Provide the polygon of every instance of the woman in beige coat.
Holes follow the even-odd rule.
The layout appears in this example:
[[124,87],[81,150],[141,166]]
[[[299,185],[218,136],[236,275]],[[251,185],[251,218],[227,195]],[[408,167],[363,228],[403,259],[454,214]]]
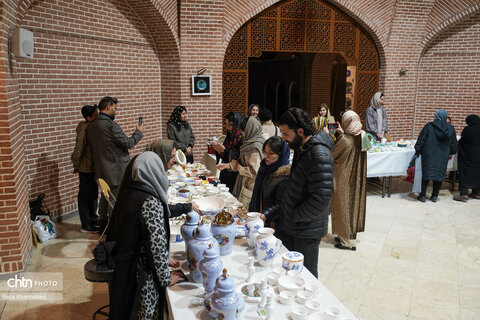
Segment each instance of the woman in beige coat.
[[257,173],[263,158],[263,153],[262,148],[265,140],[262,134],[262,130],[260,122],[253,117],[247,117],[242,122],[239,129],[244,132],[244,142],[240,148],[240,155],[238,160],[233,160],[228,163],[217,165],[217,169],[222,170],[226,169],[233,171],[238,171],[238,175],[236,181],[232,194],[241,202],[245,208],[248,208],[254,187]]

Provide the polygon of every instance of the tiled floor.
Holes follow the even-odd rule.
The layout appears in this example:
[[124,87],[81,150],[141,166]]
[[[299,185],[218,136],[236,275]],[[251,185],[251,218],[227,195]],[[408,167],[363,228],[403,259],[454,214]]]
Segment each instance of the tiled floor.
[[[420,203],[405,194],[397,194],[388,199],[371,193],[367,199],[366,231],[358,236],[357,252],[335,249],[331,243],[321,243],[319,259],[319,278],[360,320],[437,319],[479,320],[480,314],[480,200],[471,200],[467,203],[454,202],[448,189],[442,189],[437,203]],[[80,234],[78,216],[57,224],[63,236],[34,249],[28,271],[63,272],[64,278],[63,303],[15,302],[0,302],[1,319],[90,319],[94,310],[107,303],[107,286],[103,284],[92,284],[83,278],[83,264],[91,258],[90,252],[99,236]]]

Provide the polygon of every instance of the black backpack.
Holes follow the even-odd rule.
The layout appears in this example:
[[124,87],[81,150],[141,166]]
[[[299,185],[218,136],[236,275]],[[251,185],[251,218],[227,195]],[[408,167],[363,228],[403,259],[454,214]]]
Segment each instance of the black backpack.
[[45,195],[46,194],[43,193],[39,194],[36,200],[30,201],[29,206],[30,206],[31,220],[35,221],[36,216],[41,215],[50,215],[50,212],[46,205],[44,199]]

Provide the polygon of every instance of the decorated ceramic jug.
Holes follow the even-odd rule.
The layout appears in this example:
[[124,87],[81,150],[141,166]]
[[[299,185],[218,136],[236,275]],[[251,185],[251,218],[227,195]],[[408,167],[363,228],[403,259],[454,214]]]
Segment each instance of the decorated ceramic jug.
[[223,269],[222,275],[217,278],[214,291],[205,302],[206,308],[210,315],[217,319],[232,320],[238,319],[245,305],[244,299],[241,295],[235,291],[235,285],[232,278],[227,273],[227,269]]
[[211,227],[212,232],[220,247],[220,254],[224,256],[229,254],[232,252],[234,239],[235,239],[236,231],[235,222],[231,214],[225,211],[222,211],[216,215]]
[[187,257],[190,273],[191,279],[195,282],[202,282],[202,274],[199,268],[199,264],[203,259],[203,253],[210,243],[212,243],[213,249],[211,250],[215,250],[219,253],[219,247],[218,243],[213,236],[208,226],[204,224],[202,219],[198,224],[193,237],[189,242],[187,248]]
[[193,210],[192,210],[186,214],[186,222],[181,226],[180,231],[182,237],[185,241],[185,252],[187,252],[188,243],[193,237],[195,231],[198,225],[199,219],[199,214]]
[[250,212],[248,213],[247,214],[247,220],[245,226],[245,234],[247,241],[249,247],[253,248],[255,239],[258,234],[258,230],[263,227],[264,227],[264,223],[262,219],[259,217],[261,217],[261,213],[255,212]]
[[275,230],[271,228],[261,228],[258,230],[258,234],[255,240],[255,252],[257,257],[258,263],[262,266],[271,266],[276,255],[282,246],[282,241],[278,239],[273,235]]
[[203,284],[205,291],[205,295],[207,295],[213,291],[217,277],[222,273],[223,266],[222,262],[219,257],[219,252],[213,247],[213,243],[210,243],[203,253],[204,259],[199,263],[199,267],[202,273],[203,279]]

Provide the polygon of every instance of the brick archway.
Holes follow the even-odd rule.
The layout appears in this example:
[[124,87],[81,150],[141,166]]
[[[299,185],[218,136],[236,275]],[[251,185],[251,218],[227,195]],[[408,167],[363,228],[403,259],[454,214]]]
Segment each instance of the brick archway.
[[[378,90],[380,77],[379,70],[379,56],[373,40],[363,28],[351,18],[336,8],[319,0],[311,1],[291,0],[273,6],[265,10],[244,24],[233,36],[227,47],[223,67],[223,114],[232,111],[246,113],[248,101],[248,59],[261,56],[263,52],[331,53],[340,54],[347,58],[348,65],[356,68],[354,100],[354,108],[362,118],[372,96]],[[312,114],[318,111],[319,105],[306,106]]]

